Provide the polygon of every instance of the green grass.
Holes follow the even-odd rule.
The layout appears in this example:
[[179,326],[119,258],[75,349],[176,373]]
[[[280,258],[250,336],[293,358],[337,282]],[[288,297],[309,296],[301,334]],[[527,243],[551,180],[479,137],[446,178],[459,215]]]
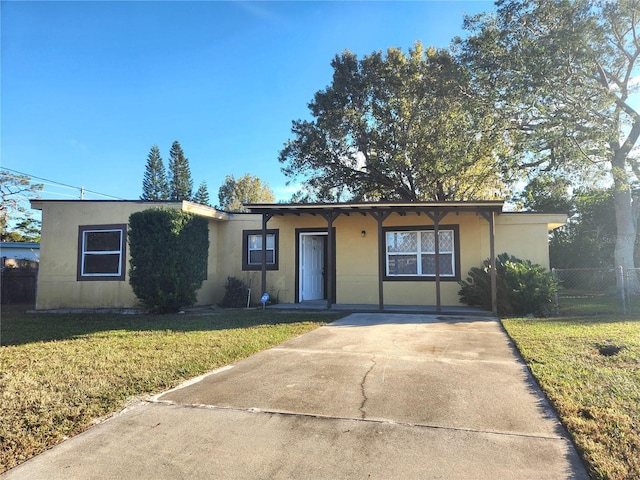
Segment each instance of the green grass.
[[[594,315],[613,314],[623,314],[622,300],[620,295],[609,295],[581,294],[577,293],[575,294],[565,294],[559,297],[559,313],[563,316],[576,316],[581,315],[585,316]],[[640,312],[638,301],[634,297],[632,305],[633,309],[636,313]]]
[[[239,311],[198,315],[149,316],[135,315],[31,315],[3,310],[0,332],[0,473],[92,425],[97,420],[122,409],[130,402],[175,386],[184,380],[238,360],[336,319],[340,314],[322,314]],[[640,479],[640,316],[626,317],[611,313],[616,301],[606,297],[574,299],[569,302],[571,316],[543,319],[503,319],[504,325],[573,438],[594,479]]]
[[604,305],[596,299],[595,305],[583,300],[572,307],[577,316],[540,319],[503,319],[503,324],[542,388],[554,406],[581,454],[593,479],[640,479],[640,318],[609,314],[596,316],[592,313],[601,309]]
[[235,361],[299,335],[342,316],[338,314],[285,313],[254,311],[238,311],[200,315],[147,316],[141,315],[88,315],[28,314],[3,311],[0,329],[0,473],[89,427],[99,419],[122,409],[130,402],[175,386],[187,379]]

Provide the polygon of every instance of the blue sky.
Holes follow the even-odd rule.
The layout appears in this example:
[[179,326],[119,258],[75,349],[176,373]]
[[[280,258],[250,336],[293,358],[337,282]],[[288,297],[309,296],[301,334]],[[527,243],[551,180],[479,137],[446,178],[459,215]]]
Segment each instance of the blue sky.
[[[136,200],[140,196],[146,157],[152,145],[158,144],[166,165],[171,142],[179,140],[188,158],[195,186],[206,180],[212,204],[217,203],[217,190],[227,175],[255,174],[270,185],[279,201],[291,198],[277,158],[284,143],[291,137],[291,120],[309,118],[307,105],[315,93],[331,83],[331,58],[347,49],[361,56],[395,46],[407,51],[418,39],[428,46],[445,47],[462,31],[463,15],[493,10],[492,1],[328,2],[145,1],[21,2],[1,1],[1,167],[120,198]],[[80,191],[46,182],[42,198],[78,199]],[[88,193],[85,198],[106,198]]]

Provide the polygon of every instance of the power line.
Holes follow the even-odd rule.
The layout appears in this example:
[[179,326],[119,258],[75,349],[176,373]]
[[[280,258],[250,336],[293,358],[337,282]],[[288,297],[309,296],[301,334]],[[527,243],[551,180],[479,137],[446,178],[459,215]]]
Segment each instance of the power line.
[[[42,193],[49,194],[51,195],[64,197],[77,198],[77,196],[71,194],[58,192],[46,190],[42,190]],[[30,200],[30,198],[24,197],[28,200]]]
[[48,179],[27,173],[22,172],[12,169],[5,167],[0,167],[4,170],[18,174],[23,175],[43,181],[53,185],[57,185],[78,190],[81,192],[81,197],[83,197],[84,193],[89,193],[109,198],[120,200],[125,200],[123,198],[101,193],[87,189],[83,187],[79,187]]

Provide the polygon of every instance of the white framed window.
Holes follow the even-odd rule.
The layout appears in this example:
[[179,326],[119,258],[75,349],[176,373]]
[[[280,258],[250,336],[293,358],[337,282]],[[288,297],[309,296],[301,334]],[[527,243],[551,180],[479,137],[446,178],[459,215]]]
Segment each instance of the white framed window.
[[[243,233],[243,270],[260,270],[262,267],[263,241],[262,230],[245,230]],[[266,230],[266,265],[268,269],[273,270],[278,268],[278,230]]]
[[126,238],[126,224],[112,225],[80,226],[78,244],[78,269],[77,276],[78,280],[124,280],[125,276]]
[[[263,252],[262,239],[262,234],[254,234],[248,236],[248,249],[247,256],[249,265],[255,265],[262,264],[262,256]],[[265,239],[267,239],[265,252],[267,264],[275,264],[275,234],[267,234]]]
[[[435,278],[436,270],[435,233],[433,229],[409,229],[405,230],[387,230],[385,236],[385,243],[386,277],[418,277]],[[456,279],[458,275],[457,258],[457,229],[451,228],[440,228],[439,236],[440,277],[444,279]]]

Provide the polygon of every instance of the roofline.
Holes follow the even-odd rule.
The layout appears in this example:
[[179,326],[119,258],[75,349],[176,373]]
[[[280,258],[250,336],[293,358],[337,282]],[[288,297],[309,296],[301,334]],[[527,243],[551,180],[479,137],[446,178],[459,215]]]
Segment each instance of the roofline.
[[227,220],[231,217],[228,213],[209,206],[199,204],[194,202],[188,201],[152,200],[104,200],[60,199],[30,199],[32,209],[42,210],[42,205],[49,203],[101,203],[105,204],[110,203],[122,204],[126,203],[133,204],[147,204],[150,206],[177,205],[181,205],[181,210],[201,216],[211,218],[218,220]]
[[75,202],[92,203],[181,203],[181,201],[165,200],[152,200],[130,199],[53,199],[33,198],[29,200],[32,202],[58,202],[71,203]]
[[4,247],[5,248],[9,247],[14,248],[32,248],[39,247],[41,243],[37,242],[7,242],[4,241],[0,242],[0,247]]
[[227,212],[216,209],[216,208],[188,201],[182,201],[182,210],[186,212],[192,213],[197,215],[212,218],[218,220],[229,220],[231,216]]
[[524,212],[503,212],[502,217],[503,219],[507,219],[511,216],[527,217],[533,219],[544,219],[549,230],[553,230],[561,227],[567,224],[569,215],[565,213],[555,213],[533,212],[526,211]]
[[278,215],[291,214],[300,214],[304,213],[313,214],[332,212],[347,213],[351,212],[364,214],[383,210],[401,213],[436,211],[460,211],[501,213],[504,204],[504,200],[491,200],[487,201],[427,202],[355,202],[333,203],[301,204],[268,203],[262,204],[245,204],[250,213],[274,214]]
[[299,208],[328,207],[383,207],[406,206],[439,206],[462,205],[497,205],[502,206],[505,200],[483,200],[481,201],[451,201],[437,202],[433,201],[415,202],[388,201],[372,202],[334,202],[312,203],[266,203],[244,204],[248,208],[256,206],[263,207],[295,207]]
[[177,204],[182,203],[182,201],[156,200],[137,200],[115,199],[30,199],[30,204],[47,203],[117,203],[125,203],[148,204]]

